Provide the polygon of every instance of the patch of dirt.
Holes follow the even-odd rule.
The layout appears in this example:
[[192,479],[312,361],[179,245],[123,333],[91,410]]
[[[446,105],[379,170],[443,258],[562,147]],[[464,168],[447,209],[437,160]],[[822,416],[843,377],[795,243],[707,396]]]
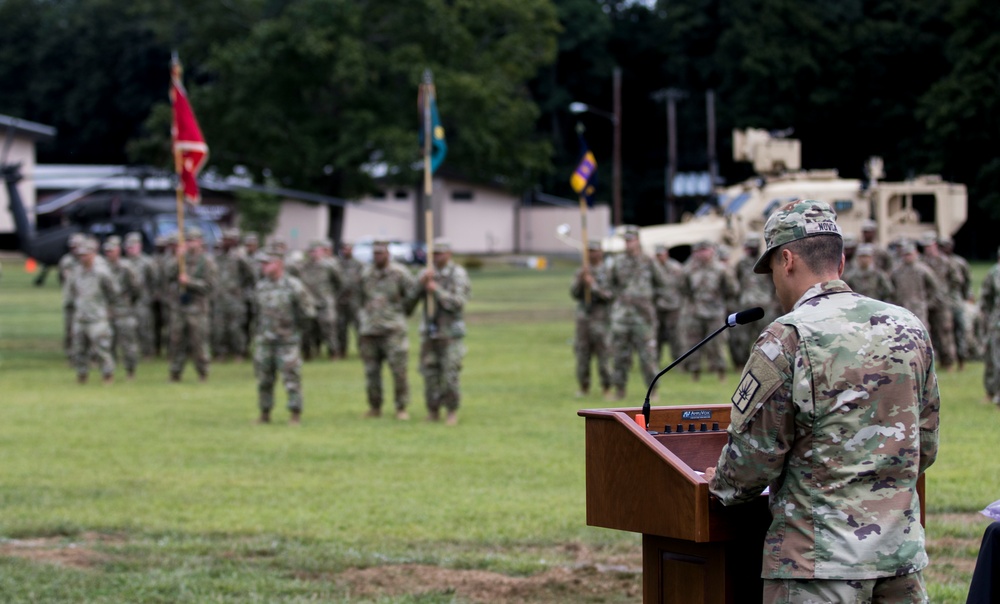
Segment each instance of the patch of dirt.
[[573,543],[540,552],[567,562],[531,576],[512,576],[497,572],[471,569],[458,569],[416,564],[400,564],[348,570],[326,578],[343,588],[349,597],[372,598],[408,595],[415,596],[438,594],[451,595],[464,602],[511,604],[525,602],[551,603],[562,602],[634,602],[642,598],[641,551],[637,548],[627,552],[609,552],[592,549],[584,544]]
[[126,541],[123,537],[89,532],[71,538],[62,536],[25,539],[8,539],[0,541],[0,556],[21,558],[37,562],[81,569],[87,569],[106,562],[110,559],[107,555],[93,549],[94,544],[120,544]]

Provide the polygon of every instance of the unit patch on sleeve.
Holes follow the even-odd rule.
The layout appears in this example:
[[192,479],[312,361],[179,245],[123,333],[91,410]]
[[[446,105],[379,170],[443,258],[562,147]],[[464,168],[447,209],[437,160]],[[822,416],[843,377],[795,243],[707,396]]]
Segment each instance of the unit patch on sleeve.
[[732,397],[733,407],[731,411],[730,426],[737,432],[742,432],[760,407],[777,389],[783,381],[782,375],[772,361],[758,349],[755,348],[745,368],[740,383]]

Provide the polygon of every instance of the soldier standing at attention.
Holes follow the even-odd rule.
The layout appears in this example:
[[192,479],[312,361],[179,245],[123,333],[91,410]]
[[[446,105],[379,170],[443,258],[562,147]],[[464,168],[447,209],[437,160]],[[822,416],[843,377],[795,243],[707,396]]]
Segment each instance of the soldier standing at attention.
[[63,303],[64,333],[63,346],[66,357],[72,365],[74,361],[73,352],[73,318],[74,300],[69,294],[67,289],[68,279],[74,268],[79,265],[78,254],[79,245],[86,240],[86,235],[82,233],[73,233],[68,240],[68,252],[61,257],[57,266],[59,281],[63,288]]
[[891,280],[894,292],[893,302],[913,312],[929,330],[929,306],[937,303],[938,293],[941,289],[939,281],[931,269],[919,260],[916,247],[912,242],[906,241],[899,245],[899,252],[902,260],[893,270],[891,274]]
[[843,240],[832,209],[825,202],[797,200],[772,213],[763,230],[767,248],[754,267],[758,273],[770,273],[785,314],[769,325],[757,340],[733,398],[729,438],[715,466],[706,470],[710,490],[725,506],[754,500],[769,485],[772,520],[763,544],[763,602],[927,602],[921,570],[928,564],[917,487],[918,478],[936,460],[940,403],[932,345],[925,326],[910,311],[854,293],[840,278],[844,267]]
[[353,257],[353,244],[344,241],[341,245],[339,262],[342,280],[341,289],[337,298],[337,334],[338,350],[341,358],[346,357],[348,349],[349,337],[348,331],[352,328],[357,335],[361,277],[365,265]]
[[369,409],[365,417],[380,418],[383,395],[381,370],[383,363],[387,363],[392,373],[395,390],[395,417],[399,420],[409,420],[409,415],[406,409],[409,399],[409,391],[407,378],[408,338],[406,321],[407,307],[417,283],[406,267],[390,260],[387,241],[376,241],[373,245],[373,264],[365,267],[361,281],[359,324],[359,349],[364,368]]
[[923,261],[936,275],[941,286],[940,290],[934,292],[935,304],[930,305],[928,318],[932,340],[940,366],[949,372],[953,371],[958,358],[955,340],[955,328],[951,292],[960,290],[962,277],[960,271],[951,260],[942,254],[938,248],[936,235],[932,232],[927,235],[922,242],[923,248]]
[[154,352],[153,294],[158,280],[156,264],[153,259],[142,252],[142,237],[140,233],[132,231],[126,234],[124,245],[126,260],[133,270],[138,280],[139,297],[135,305],[135,310],[140,350],[143,357],[151,357]]
[[241,359],[247,356],[247,339],[245,329],[247,319],[246,292],[252,290],[256,283],[255,271],[251,261],[239,246],[240,240],[239,230],[235,228],[227,228],[223,233],[220,250],[215,259],[218,270],[218,286],[213,305],[212,336],[214,357],[225,359],[232,358]]
[[65,292],[67,297],[74,301],[72,332],[72,355],[79,384],[87,383],[91,358],[95,358],[99,361],[105,385],[113,382],[115,365],[111,351],[113,334],[110,322],[110,308],[118,296],[118,291],[113,278],[104,262],[97,263],[97,244],[95,240],[86,239],[77,243],[78,264],[68,272]]
[[875,266],[874,259],[875,247],[871,244],[862,243],[858,247],[854,265],[845,270],[843,279],[852,290],[864,296],[883,301],[891,301],[893,294],[893,286],[887,275]]
[[987,398],[993,403],[1000,407],[1000,249],[998,249],[998,262],[993,266],[984,280],[980,292],[980,310],[986,324],[984,359],[984,384]]
[[463,315],[464,307],[471,295],[471,284],[465,269],[451,261],[452,249],[449,241],[439,238],[434,241],[432,258],[433,266],[426,268],[419,273],[410,303],[410,311],[421,300],[433,297],[433,315],[426,314],[420,328],[421,337],[420,370],[425,382],[425,398],[428,411],[428,421],[439,421],[441,408],[446,409],[446,425],[457,425],[457,411],[460,405],[461,397],[459,378],[466,349],[464,342],[466,330]]
[[314,347],[318,356],[322,344],[326,345],[329,358],[334,360],[339,354],[339,346],[336,335],[336,303],[342,283],[341,273],[335,260],[326,256],[323,242],[315,241],[309,245],[306,258],[297,268],[297,275],[310,293],[316,308],[315,318],[309,321],[309,328],[306,332],[303,346],[307,359],[311,357]]
[[263,276],[256,284],[253,297],[257,316],[254,340],[254,369],[258,384],[258,404],[260,412],[258,423],[269,423],[274,403],[274,390],[277,371],[281,371],[283,383],[287,393],[287,406],[291,414],[289,423],[299,425],[303,406],[301,375],[302,359],[300,354],[301,342],[300,326],[304,320],[315,316],[314,305],[306,287],[295,277],[285,274],[283,253],[272,248],[259,254],[262,265]]
[[952,263],[959,276],[958,280],[949,291],[953,314],[953,318],[958,367],[960,371],[964,368],[964,362],[976,356],[973,352],[975,336],[972,327],[973,320],[966,311],[967,303],[971,305],[974,300],[972,293],[972,278],[969,264],[963,257],[954,252],[954,243],[950,237],[942,237],[938,242],[938,246],[943,257]]
[[[614,353],[614,371],[612,380],[615,387],[615,397],[620,400],[625,397],[629,371],[631,366],[633,350],[637,353],[642,374],[646,384],[651,383],[657,372],[657,319],[654,299],[666,295],[667,279],[657,262],[642,252],[638,229],[629,226],[624,233],[626,252],[615,259],[610,270],[610,286],[615,295],[611,311],[611,328]],[[651,401],[655,395],[655,391],[651,395]]]
[[669,251],[666,246],[658,245],[655,250],[656,260],[660,265],[667,280],[667,284],[663,289],[663,293],[656,300],[658,326],[657,335],[657,364],[661,365],[663,345],[668,344],[672,358],[677,358],[684,352],[681,332],[679,327],[680,319],[680,311],[683,301],[681,290],[681,283],[683,279],[683,265],[669,256]]
[[141,299],[141,280],[132,264],[122,259],[120,245],[115,241],[108,239],[103,247],[109,271],[114,279],[118,293],[111,306],[111,315],[113,331],[112,350],[125,367],[128,380],[133,380],[140,355],[139,328],[137,305]]
[[874,220],[868,219],[863,222],[861,233],[862,234],[861,243],[865,243],[870,244],[873,248],[873,259],[875,267],[887,275],[891,274],[895,263],[892,255],[887,249],[876,242],[877,232],[877,224]]
[[[218,280],[216,263],[204,253],[201,229],[190,228],[184,243],[177,246],[177,257],[167,266],[166,277],[169,285],[171,312],[169,329],[171,354],[169,376],[170,382],[180,382],[183,369],[188,356],[192,357],[200,381],[207,380],[210,361],[209,343],[210,333],[209,321],[210,313],[210,300]],[[178,257],[184,255],[186,271],[182,276],[179,271]]]
[[[585,269],[581,267],[576,274],[570,290],[571,297],[578,301],[576,316],[574,348],[576,363],[576,376],[579,388],[577,396],[582,397],[588,395],[591,382],[591,358],[596,358],[597,372],[605,399],[611,396],[612,377],[610,368],[611,356],[610,311],[613,295],[610,285],[610,273],[604,262],[603,250],[599,241],[589,241],[588,246],[588,257],[589,267]],[[585,303],[585,291],[588,286],[590,290],[590,305]]]
[[[683,312],[685,327],[685,345],[690,349],[714,331],[726,318],[725,301],[734,297],[738,289],[735,278],[721,263],[715,260],[713,245],[706,240],[693,245],[693,253],[685,268],[683,287],[686,303]],[[701,368],[701,356],[705,356],[709,370],[717,373],[721,381],[725,379],[727,364],[722,337],[717,337],[689,356],[684,362],[685,369],[695,380],[699,379]]]

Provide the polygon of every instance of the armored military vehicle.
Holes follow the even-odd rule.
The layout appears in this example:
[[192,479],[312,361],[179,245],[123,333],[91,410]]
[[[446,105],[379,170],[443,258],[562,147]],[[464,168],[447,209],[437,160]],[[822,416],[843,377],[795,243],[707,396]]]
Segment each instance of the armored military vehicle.
[[[784,203],[797,199],[814,199],[828,202],[835,210],[844,235],[860,239],[862,224],[873,219],[877,229],[877,242],[883,245],[902,238],[917,239],[932,231],[938,237],[953,236],[967,219],[967,194],[965,185],[946,182],[936,175],[925,175],[903,182],[883,182],[883,164],[881,158],[871,158],[866,167],[868,180],[840,178],[836,170],[802,170],[801,165],[801,144],[799,140],[774,136],[764,129],[734,130],[733,160],[752,162],[758,176],[717,191],[716,203],[706,203],[679,223],[640,228],[640,239],[645,252],[652,253],[656,245],[688,246],[703,239],[736,248],[740,248],[748,237],[759,237],[769,215]],[[607,252],[624,250],[624,242],[619,231],[602,241]]]

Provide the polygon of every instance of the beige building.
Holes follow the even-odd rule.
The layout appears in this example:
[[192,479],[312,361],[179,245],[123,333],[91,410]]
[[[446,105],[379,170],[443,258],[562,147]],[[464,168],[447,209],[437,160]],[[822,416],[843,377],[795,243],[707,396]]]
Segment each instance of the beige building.
[[[522,206],[521,198],[500,188],[440,177],[434,179],[433,208],[434,235],[448,238],[456,252],[465,254],[554,253],[574,253],[572,249],[555,236],[560,224],[570,224],[577,237],[580,230],[580,211],[571,201],[567,207],[549,205]],[[419,202],[416,189],[404,187],[386,187],[377,195],[364,197],[344,209],[341,240],[358,241],[374,238],[407,241],[423,240],[423,217],[419,216]],[[610,214],[608,206],[597,206],[588,211],[588,236],[598,239],[608,234],[610,226]]]
[[[23,177],[17,187],[28,214],[29,220],[34,224],[34,212],[36,204],[36,188],[33,180],[36,164],[36,142],[52,140],[56,134],[56,128],[0,114],[0,163],[7,165],[20,164],[20,173]],[[6,186],[0,186],[0,236],[12,236],[15,231],[15,225],[9,209],[9,202]]]

